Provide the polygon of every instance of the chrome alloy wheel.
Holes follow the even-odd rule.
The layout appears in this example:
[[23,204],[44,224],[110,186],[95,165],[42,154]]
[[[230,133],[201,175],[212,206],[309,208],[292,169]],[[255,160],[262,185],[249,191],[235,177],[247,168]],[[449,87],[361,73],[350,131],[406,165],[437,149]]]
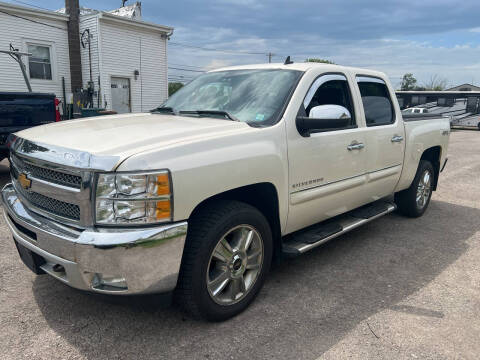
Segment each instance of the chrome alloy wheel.
[[240,225],[231,229],[222,237],[213,250],[207,269],[206,279],[208,291],[211,297],[217,304],[224,305],[231,305],[239,301],[244,298],[254,285],[262,269],[264,254],[264,247],[262,238],[255,228],[249,225]]
[[422,173],[422,174],[418,185],[416,195],[416,200],[417,206],[420,210],[421,209],[427,204],[429,197],[431,193],[431,181],[432,177],[430,171],[426,170]]

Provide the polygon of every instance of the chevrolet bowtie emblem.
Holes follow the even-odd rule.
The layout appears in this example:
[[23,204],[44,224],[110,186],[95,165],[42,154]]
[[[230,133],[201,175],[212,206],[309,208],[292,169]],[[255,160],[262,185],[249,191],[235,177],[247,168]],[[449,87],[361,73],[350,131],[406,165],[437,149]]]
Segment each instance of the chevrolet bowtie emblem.
[[31,186],[31,180],[29,179],[28,178],[26,174],[22,173],[18,175],[18,181],[23,188],[25,189],[29,189]]

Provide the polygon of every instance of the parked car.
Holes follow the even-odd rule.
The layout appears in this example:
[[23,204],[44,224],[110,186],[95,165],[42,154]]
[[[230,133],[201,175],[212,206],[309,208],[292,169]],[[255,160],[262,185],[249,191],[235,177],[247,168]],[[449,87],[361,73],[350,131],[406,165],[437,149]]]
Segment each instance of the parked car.
[[0,161],[8,156],[8,149],[6,143],[9,134],[32,127],[57,121],[56,111],[55,94],[31,93],[0,92]]
[[413,108],[409,108],[402,110],[402,113],[405,114],[424,114],[428,113],[428,109],[426,108],[422,108],[417,107]]
[[297,256],[357,227],[395,210],[413,218],[423,215],[437,186],[439,175],[446,163],[450,129],[448,118],[416,117],[404,121],[391,84],[382,72],[315,63],[288,63],[230,67],[203,74],[179,90],[160,107],[148,114],[125,114],[51,124],[18,132],[11,141],[12,181],[2,191],[6,219],[22,259],[36,274],[46,273],[72,287],[100,293],[117,295],[155,293],[175,290],[175,298],[194,316],[214,320],[224,320],[244,310],[257,295],[264,282],[274,256]]

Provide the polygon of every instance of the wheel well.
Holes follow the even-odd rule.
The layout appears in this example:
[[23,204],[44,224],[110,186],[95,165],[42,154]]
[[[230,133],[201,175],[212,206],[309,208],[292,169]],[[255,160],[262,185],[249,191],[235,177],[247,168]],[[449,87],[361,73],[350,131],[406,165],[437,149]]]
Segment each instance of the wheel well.
[[278,194],[274,185],[270,183],[259,183],[233,189],[222,193],[217,194],[203,201],[195,207],[190,216],[194,216],[199,211],[206,205],[214,201],[221,200],[234,200],[246,203],[258,209],[267,219],[271,227],[274,244],[274,257],[278,258],[281,251],[281,234],[279,214],[279,207]]
[[437,146],[426,149],[421,156],[421,160],[425,160],[429,161],[432,165],[435,173],[433,186],[433,190],[436,190],[439,176],[440,168],[441,151],[441,147],[440,146]]

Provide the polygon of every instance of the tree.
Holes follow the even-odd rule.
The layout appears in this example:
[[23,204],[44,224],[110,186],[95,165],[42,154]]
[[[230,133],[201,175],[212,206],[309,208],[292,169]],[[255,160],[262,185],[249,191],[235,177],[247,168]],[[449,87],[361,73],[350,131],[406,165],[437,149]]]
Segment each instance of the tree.
[[174,94],[177,91],[184,86],[184,84],[180,82],[171,82],[169,83],[168,84],[168,96],[170,96]]
[[430,80],[425,83],[424,86],[426,90],[441,91],[445,89],[447,85],[447,79],[441,77],[437,74],[435,74],[430,77]]
[[309,58],[305,60],[305,62],[309,62],[322,63],[331,64],[335,64],[335,63],[331,61],[326,59],[314,58]]
[[408,91],[415,90],[416,88],[417,81],[413,75],[412,73],[405,73],[402,79],[401,88],[402,91]]

